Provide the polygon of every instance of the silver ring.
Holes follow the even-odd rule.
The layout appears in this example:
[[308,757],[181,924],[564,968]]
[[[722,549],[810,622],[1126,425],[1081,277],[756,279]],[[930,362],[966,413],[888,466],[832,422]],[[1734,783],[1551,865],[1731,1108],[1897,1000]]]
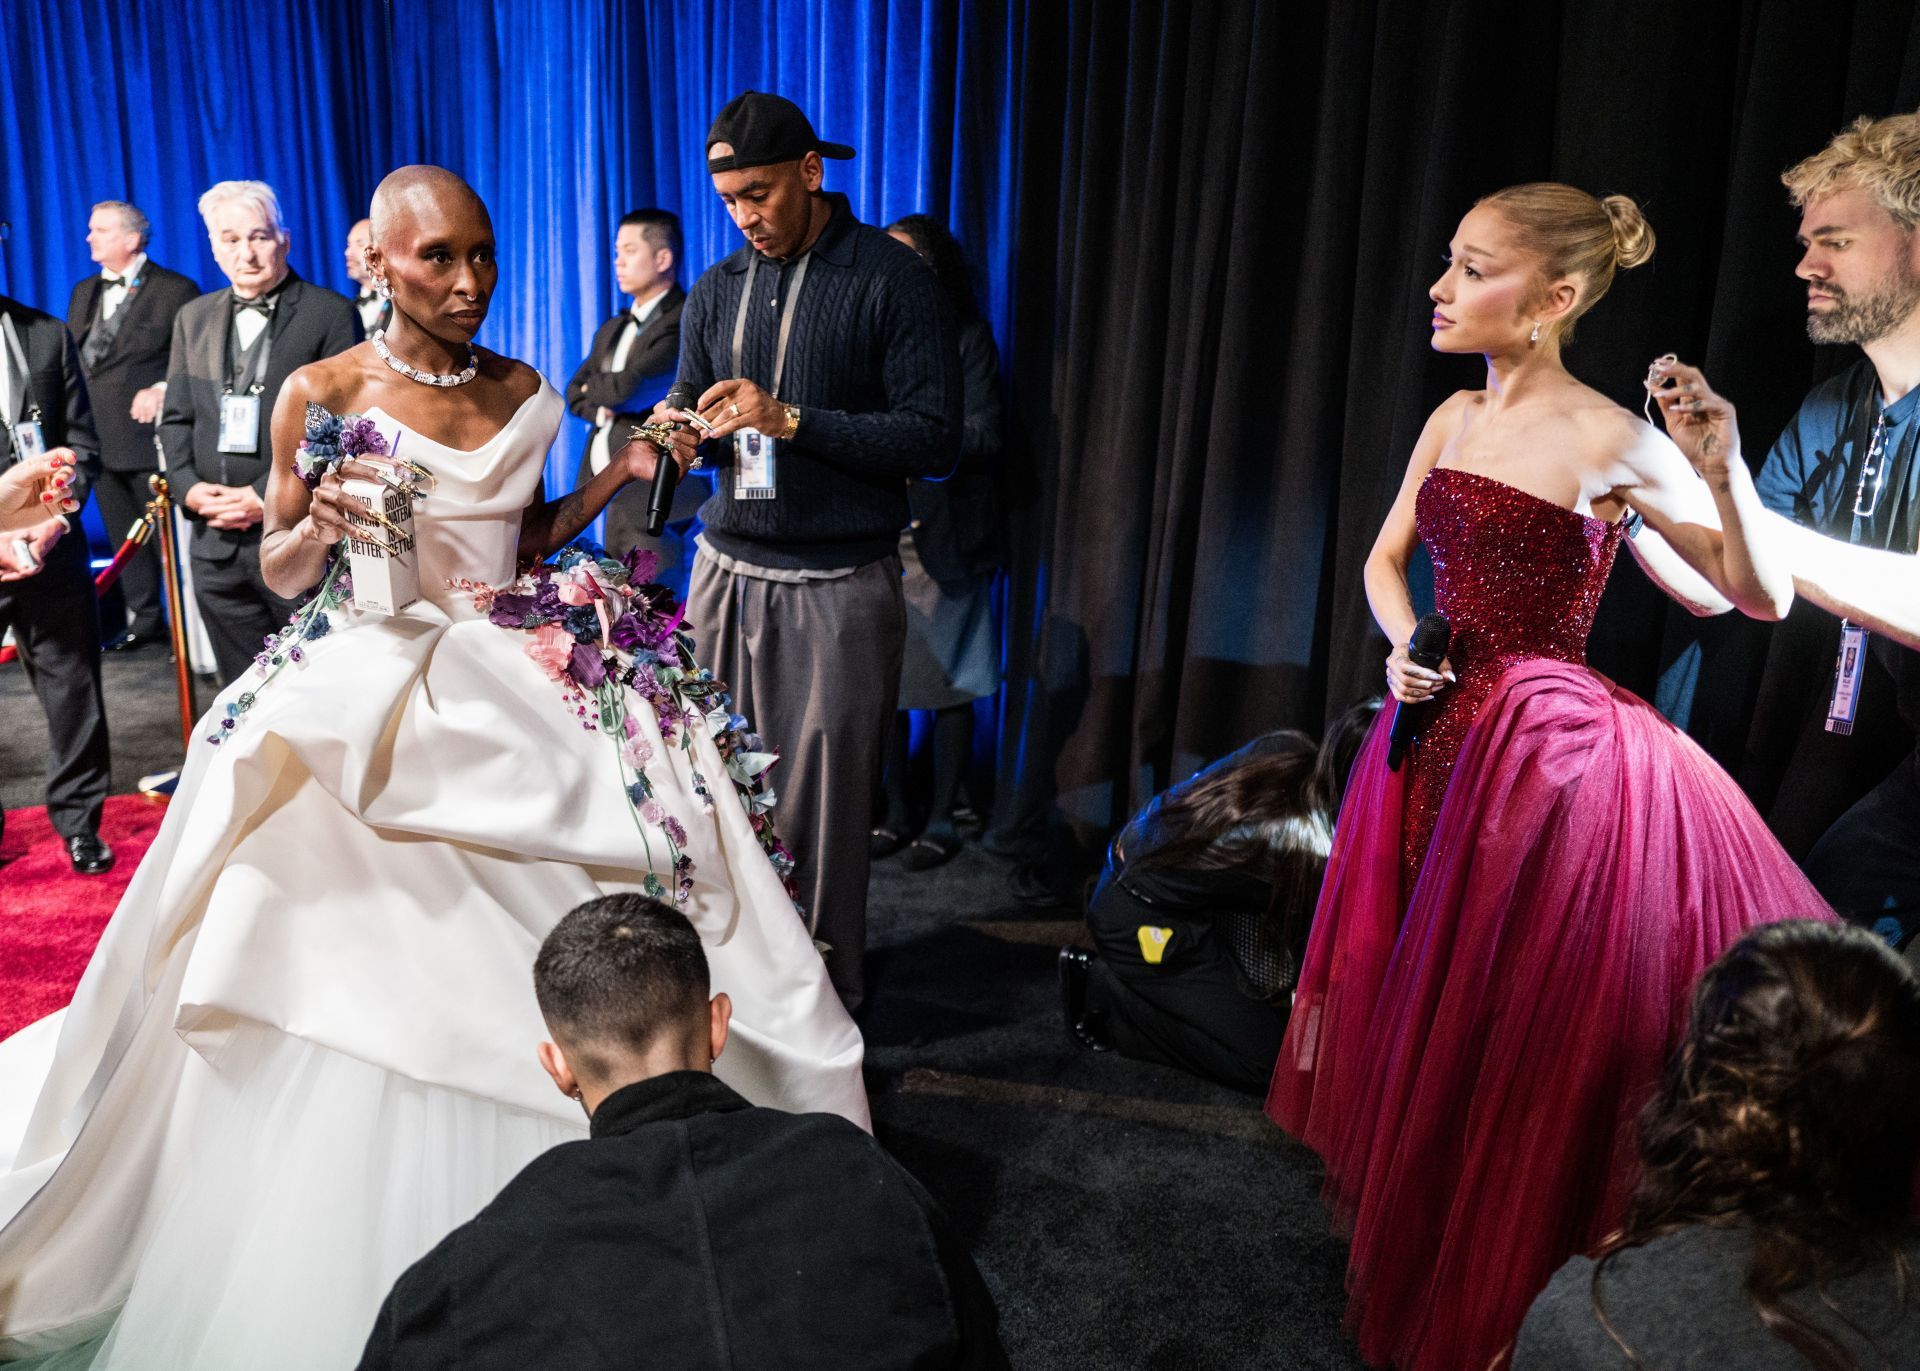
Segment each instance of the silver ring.
[[693,471],[701,470],[704,466],[704,458],[698,455],[696,455],[689,465],[688,470]]
[[730,403],[729,412],[732,417],[739,417],[741,412],[737,401]]

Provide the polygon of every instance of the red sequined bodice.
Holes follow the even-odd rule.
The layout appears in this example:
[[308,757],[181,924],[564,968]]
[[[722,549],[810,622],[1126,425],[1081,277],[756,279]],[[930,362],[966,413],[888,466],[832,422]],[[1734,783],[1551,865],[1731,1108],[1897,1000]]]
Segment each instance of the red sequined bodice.
[[1416,528],[1434,567],[1436,609],[1452,622],[1449,659],[1459,681],[1444,692],[1413,750],[1406,801],[1403,900],[1411,894],[1459,748],[1481,707],[1507,670],[1521,660],[1543,657],[1584,664],[1586,642],[1625,527],[1577,513],[1492,478],[1456,468],[1434,468],[1416,495]]

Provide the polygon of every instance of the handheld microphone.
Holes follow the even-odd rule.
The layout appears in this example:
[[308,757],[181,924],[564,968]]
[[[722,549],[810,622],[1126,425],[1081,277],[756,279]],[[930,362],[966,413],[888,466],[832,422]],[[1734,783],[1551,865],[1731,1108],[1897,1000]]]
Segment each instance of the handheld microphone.
[[[662,450],[651,485],[646,526],[648,537],[660,537],[667,520],[680,474],[678,463],[673,459],[670,450]],[[690,383],[677,383],[666,395],[663,402],[666,408],[691,411],[697,398]],[[671,427],[676,431],[685,425],[675,422]]]
[[[1419,619],[1408,646],[1408,656],[1413,663],[1428,670],[1438,670],[1446,658],[1451,639],[1451,624],[1446,616],[1436,612]],[[1398,771],[1409,747],[1424,726],[1429,707],[1425,702],[1411,705],[1397,701],[1390,736],[1387,760],[1389,771]]]

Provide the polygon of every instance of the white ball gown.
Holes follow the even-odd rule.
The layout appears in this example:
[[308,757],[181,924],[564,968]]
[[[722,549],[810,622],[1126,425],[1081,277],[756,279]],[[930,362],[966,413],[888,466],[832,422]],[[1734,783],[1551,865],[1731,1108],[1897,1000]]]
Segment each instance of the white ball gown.
[[[243,690],[256,698],[218,747],[196,739],[169,811],[68,1007],[0,1046],[0,1361],[63,1350],[61,1364],[217,1371],[352,1366],[390,1281],[545,1148],[586,1135],[578,1106],[555,1091],[533,1054],[545,1034],[532,993],[531,962],[543,934],[577,902],[673,877],[659,831],[647,842],[612,738],[588,730],[527,651],[528,635],[492,624],[449,579],[505,586],[513,577],[520,514],[534,494],[564,404],[545,383],[488,444],[468,452],[445,447],[373,410],[367,415],[438,479],[415,513],[423,600],[393,618],[348,612],[267,685],[247,677],[225,691],[199,732],[208,734]],[[726,774],[702,720],[689,724],[690,748],[662,738],[652,709],[634,710],[653,797],[683,828],[692,886],[682,907],[702,935],[716,987],[734,1000],[733,1034],[717,1072],[757,1104],[838,1113],[868,1127],[860,1039],[732,784],[711,784],[708,809],[692,779]]]

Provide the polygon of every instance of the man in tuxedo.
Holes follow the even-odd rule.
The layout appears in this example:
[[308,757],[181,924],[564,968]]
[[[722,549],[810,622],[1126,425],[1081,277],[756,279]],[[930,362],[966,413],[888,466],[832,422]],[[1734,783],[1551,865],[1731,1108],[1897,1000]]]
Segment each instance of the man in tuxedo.
[[365,261],[366,251],[371,242],[371,222],[363,217],[350,228],[344,255],[347,275],[357,288],[353,302],[364,336],[370,336],[374,331],[386,329],[391,315],[391,302],[380,295],[374,285]]
[[[643,422],[673,382],[679,360],[679,321],[686,294],[676,282],[682,240],[679,219],[668,210],[644,209],[629,213],[620,220],[614,244],[614,267],[620,290],[632,298],[628,307],[598,327],[588,357],[567,385],[567,401],[573,413],[594,427],[576,482],[582,486],[622,448],[629,426]],[[635,482],[614,498],[605,511],[605,544],[617,555],[636,545],[652,548],[661,558],[662,573],[669,575],[681,565],[678,537],[648,538],[645,529],[650,485]],[[703,483],[686,481],[678,488],[670,519],[675,522],[693,517],[706,493]]]
[[[0,633],[12,629],[22,662],[49,725],[47,809],[75,872],[99,875],[113,866],[113,854],[97,835],[109,783],[109,745],[101,683],[99,622],[86,542],[77,511],[0,539]],[[100,456],[78,351],[61,320],[0,296],[0,467],[40,451],[67,447],[75,456],[70,497],[82,506],[100,471]]]
[[[148,479],[159,467],[152,440],[164,395],[171,335],[177,311],[201,292],[193,281],[152,261],[148,256],[149,220],[138,208],[124,201],[105,201],[92,206],[86,241],[100,271],[74,285],[66,321],[79,351],[99,440],[102,470],[94,487],[107,533],[117,548],[150,499]],[[152,539],[125,565],[120,578],[128,616],[124,630],[107,645],[110,651],[134,650],[164,640],[158,552]]]
[[160,434],[180,505],[194,524],[189,548],[197,604],[206,622],[223,684],[239,677],[260,650],[263,639],[285,623],[294,606],[267,588],[258,559],[264,494],[271,463],[268,421],[281,386],[296,368],[347,349],[360,339],[360,325],[351,303],[337,293],[303,280],[288,267],[289,239],[274,190],[262,181],[226,181],[209,188],[198,203],[217,259],[231,286],[202,296],[183,307],[174,324]]

